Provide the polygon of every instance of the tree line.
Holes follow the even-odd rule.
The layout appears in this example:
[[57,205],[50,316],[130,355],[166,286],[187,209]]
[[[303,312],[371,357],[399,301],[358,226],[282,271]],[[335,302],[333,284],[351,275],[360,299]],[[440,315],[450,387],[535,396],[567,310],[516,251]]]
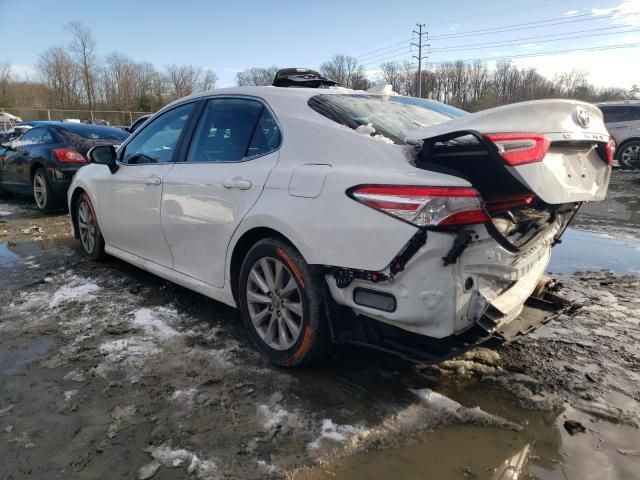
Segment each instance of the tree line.
[[[8,107],[141,111],[153,111],[173,100],[198,91],[208,90],[216,86],[217,76],[215,71],[191,65],[168,64],[160,71],[150,62],[134,60],[121,52],[113,52],[105,56],[98,55],[96,42],[90,30],[82,23],[74,21],[64,26],[71,40],[65,45],[51,47],[39,55],[37,66],[37,79],[16,79],[9,64],[0,62],[0,107]],[[508,60],[501,60],[491,70],[486,63],[479,61],[468,62],[458,61],[440,63],[423,69],[420,76],[422,96],[443,102],[471,111],[522,101],[546,98],[573,98],[592,102],[640,97],[640,89],[635,86],[631,89],[596,87],[589,83],[585,71],[573,70],[547,78],[531,67],[519,67]],[[385,62],[372,74],[353,56],[337,54],[320,65],[319,71],[345,88],[365,90],[376,84],[390,84],[396,93],[414,96],[417,90],[418,75],[414,64],[407,62]],[[241,86],[252,85],[272,85],[278,66],[249,68],[236,74],[236,83]]]
[[215,88],[217,80],[215,71],[190,65],[169,64],[161,71],[148,61],[137,62],[121,52],[113,52],[105,56],[98,56],[96,42],[90,30],[82,23],[74,21],[64,26],[71,38],[67,45],[50,47],[39,55],[36,66],[38,78],[28,79],[16,79],[8,63],[0,63],[0,107],[22,107],[39,108],[144,111],[153,111],[173,100],[198,91]]

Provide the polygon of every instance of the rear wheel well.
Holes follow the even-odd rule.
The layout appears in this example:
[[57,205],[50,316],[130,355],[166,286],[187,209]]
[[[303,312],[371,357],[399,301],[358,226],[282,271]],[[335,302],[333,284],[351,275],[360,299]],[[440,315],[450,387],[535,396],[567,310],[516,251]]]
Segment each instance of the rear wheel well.
[[31,165],[30,170],[30,176],[29,178],[31,183],[33,183],[33,181],[35,174],[38,169],[43,169],[43,171],[45,167],[39,162],[35,162]]
[[640,142],[640,137],[633,137],[631,138],[625,139],[621,144],[616,147],[616,158],[618,158],[618,156],[626,145],[631,142]]
[[231,259],[230,268],[230,277],[232,293],[237,305],[239,304],[238,285],[242,264],[249,251],[255,244],[264,239],[269,237],[279,239],[295,247],[295,245],[286,237],[277,231],[266,227],[258,227],[245,232],[235,244]]
[[79,238],[77,221],[77,217],[76,206],[79,198],[82,193],[87,193],[81,188],[79,187],[74,190],[69,207],[69,212],[71,216],[73,227],[74,237]]

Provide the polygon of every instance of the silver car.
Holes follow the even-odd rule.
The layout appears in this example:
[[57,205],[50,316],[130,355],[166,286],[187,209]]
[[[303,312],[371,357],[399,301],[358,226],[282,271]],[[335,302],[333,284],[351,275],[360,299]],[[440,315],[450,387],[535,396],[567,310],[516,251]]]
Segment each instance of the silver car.
[[617,145],[616,159],[618,160],[620,167],[627,169],[636,169],[640,168],[640,100],[605,102],[597,104],[603,113],[606,126],[609,131],[615,140]]

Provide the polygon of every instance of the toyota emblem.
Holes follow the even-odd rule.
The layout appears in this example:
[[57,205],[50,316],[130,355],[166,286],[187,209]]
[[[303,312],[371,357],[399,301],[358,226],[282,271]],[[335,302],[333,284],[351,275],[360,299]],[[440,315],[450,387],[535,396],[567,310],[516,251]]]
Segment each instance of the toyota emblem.
[[576,121],[582,128],[586,128],[588,127],[590,122],[590,118],[588,113],[584,108],[580,107],[578,107],[575,112]]

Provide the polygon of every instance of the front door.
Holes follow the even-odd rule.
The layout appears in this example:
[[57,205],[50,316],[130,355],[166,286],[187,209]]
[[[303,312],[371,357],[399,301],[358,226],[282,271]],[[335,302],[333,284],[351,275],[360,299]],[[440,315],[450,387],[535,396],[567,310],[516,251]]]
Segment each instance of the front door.
[[281,135],[275,120],[267,107],[256,99],[223,97],[208,100],[192,138],[189,150],[183,162],[178,161],[164,179],[162,215],[163,229],[173,254],[174,269],[217,287],[224,286],[225,258],[230,239],[242,219],[259,198],[270,172],[277,162]]
[[99,203],[102,232],[107,245],[115,247],[153,262],[170,268],[172,264],[172,256],[162,230],[160,214],[163,183],[164,179],[174,166],[174,156],[195,104],[191,102],[174,108],[162,114],[136,133],[134,138],[124,146],[118,155],[119,168],[115,173],[100,180],[98,186]]
[[3,180],[12,191],[31,192],[30,166],[33,149],[39,146],[46,129],[43,126],[29,130],[18,139],[11,142],[11,148],[6,151],[4,162],[4,171]]

